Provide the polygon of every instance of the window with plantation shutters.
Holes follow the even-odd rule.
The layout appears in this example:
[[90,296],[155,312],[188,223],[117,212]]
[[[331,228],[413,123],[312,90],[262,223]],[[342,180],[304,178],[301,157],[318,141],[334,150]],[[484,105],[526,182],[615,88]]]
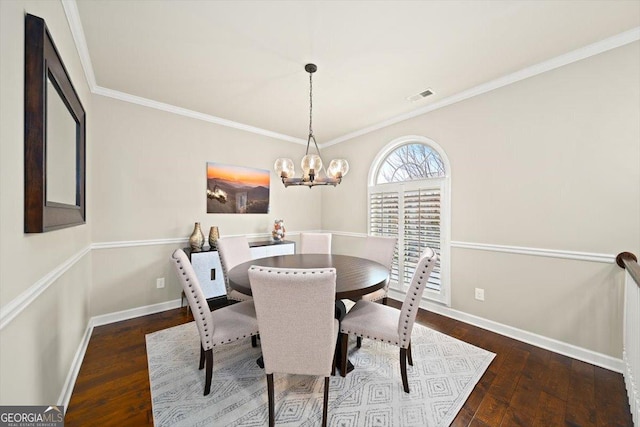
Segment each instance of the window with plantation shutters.
[[383,150],[374,163],[370,175],[369,198],[369,235],[398,237],[398,243],[391,274],[391,289],[404,293],[408,287],[418,262],[420,256],[428,246],[438,254],[439,260],[429,280],[424,298],[432,299],[450,305],[450,295],[448,279],[449,251],[448,245],[449,215],[448,211],[449,201],[448,189],[449,177],[443,151],[432,141],[415,137],[419,140],[406,139],[391,144]]
[[[421,254],[428,247],[432,248],[440,256],[441,252],[440,211],[441,191],[439,187],[433,188],[421,188],[405,191],[403,195],[404,203],[404,225],[403,229],[404,239],[404,282],[407,283],[411,280]],[[439,291],[441,286],[440,273],[440,267],[437,263],[427,285],[429,289]]]
[[[399,196],[397,192],[383,192],[370,193],[369,200],[370,229],[368,234],[376,236],[385,236],[398,237],[399,221]],[[397,249],[394,257],[394,261],[392,266],[391,277],[392,282],[398,282],[398,276]]]

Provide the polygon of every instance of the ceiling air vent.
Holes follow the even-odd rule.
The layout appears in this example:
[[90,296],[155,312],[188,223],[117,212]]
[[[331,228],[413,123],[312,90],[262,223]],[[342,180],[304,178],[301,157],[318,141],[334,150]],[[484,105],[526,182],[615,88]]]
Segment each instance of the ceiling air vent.
[[408,100],[413,102],[416,101],[420,100],[434,94],[433,90],[429,88],[415,95],[413,95],[407,98]]

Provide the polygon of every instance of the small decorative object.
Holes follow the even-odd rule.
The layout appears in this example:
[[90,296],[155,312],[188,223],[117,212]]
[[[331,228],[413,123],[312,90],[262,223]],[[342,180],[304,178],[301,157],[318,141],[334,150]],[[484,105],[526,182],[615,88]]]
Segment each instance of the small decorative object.
[[204,244],[204,236],[201,229],[200,223],[196,221],[193,232],[189,238],[189,242],[190,246],[193,251],[201,251]]
[[272,232],[272,237],[274,241],[279,242],[283,241],[285,237],[285,233],[286,231],[284,225],[284,221],[281,219],[276,219],[274,222],[274,228]]
[[216,247],[217,241],[219,237],[219,231],[217,226],[211,226],[208,240],[210,248],[213,249]]

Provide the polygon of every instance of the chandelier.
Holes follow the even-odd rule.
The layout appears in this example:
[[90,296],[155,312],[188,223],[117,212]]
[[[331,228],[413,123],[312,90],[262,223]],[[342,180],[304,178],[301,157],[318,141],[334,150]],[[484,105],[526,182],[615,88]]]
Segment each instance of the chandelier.
[[[319,175],[323,167],[323,163],[317,143],[313,134],[312,125],[312,74],[318,70],[316,64],[305,64],[305,70],[309,73],[310,89],[309,96],[310,100],[309,117],[309,132],[305,156],[302,158],[301,165],[303,173],[301,178],[294,178],[295,170],[293,161],[288,158],[279,158],[275,161],[274,168],[277,174],[280,176],[285,187],[292,186],[290,185],[312,187],[318,185],[331,185],[336,186],[349,171],[349,163],[344,159],[333,159],[326,168],[325,176]],[[309,154],[310,142],[313,141],[317,154]]]

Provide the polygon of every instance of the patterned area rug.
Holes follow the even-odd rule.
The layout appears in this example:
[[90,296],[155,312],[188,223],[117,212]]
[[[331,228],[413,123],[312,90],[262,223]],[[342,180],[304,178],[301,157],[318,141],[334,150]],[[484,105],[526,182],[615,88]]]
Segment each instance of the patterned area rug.
[[[357,368],[344,378],[338,375],[330,379],[328,425],[344,427],[357,426],[448,426],[452,421],[493,359],[494,354],[420,325],[415,324],[412,338],[413,367],[408,366],[410,395],[403,392],[399,366],[399,351],[397,347],[364,339],[361,349],[355,349],[355,337],[350,344],[350,359]],[[267,426],[267,394],[265,373],[255,363],[260,354],[260,347],[252,348],[249,339],[220,347],[214,351],[214,368],[211,395],[203,396],[205,373],[198,370],[199,354],[199,338],[195,322],[146,335],[154,422],[156,426]],[[317,426],[321,424],[323,379],[317,377],[274,374],[277,426]]]

